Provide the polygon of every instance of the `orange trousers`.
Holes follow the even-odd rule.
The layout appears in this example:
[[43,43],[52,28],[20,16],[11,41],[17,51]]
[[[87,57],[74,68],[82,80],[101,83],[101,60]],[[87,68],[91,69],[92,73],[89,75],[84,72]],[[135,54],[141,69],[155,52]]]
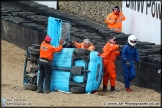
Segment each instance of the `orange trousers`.
[[103,83],[104,86],[107,86],[109,78],[110,80],[110,86],[115,86],[116,84],[116,73],[114,61],[108,60],[109,61],[104,61],[104,70]]

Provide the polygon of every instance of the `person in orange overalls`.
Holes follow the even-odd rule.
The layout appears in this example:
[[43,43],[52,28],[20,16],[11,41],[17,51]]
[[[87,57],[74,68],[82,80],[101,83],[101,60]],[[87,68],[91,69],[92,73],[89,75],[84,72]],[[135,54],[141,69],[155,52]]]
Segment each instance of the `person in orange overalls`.
[[40,48],[40,60],[39,67],[40,71],[38,83],[38,88],[37,92],[39,93],[43,93],[43,83],[45,80],[44,89],[44,93],[49,93],[50,91],[50,84],[52,72],[52,64],[51,64],[53,59],[54,53],[54,52],[58,52],[62,50],[63,46],[62,47],[63,41],[64,40],[60,39],[60,45],[57,47],[50,45],[51,38],[47,35],[46,36],[43,42],[41,43]]
[[110,36],[110,39],[103,48],[103,50],[102,54],[98,54],[99,57],[100,55],[103,59],[104,69],[103,84],[103,91],[106,92],[107,90],[108,79],[110,78],[110,79],[111,90],[109,91],[120,91],[116,89],[115,90],[116,80],[116,76],[115,63],[114,63],[116,59],[116,56],[119,55],[120,55],[120,53],[119,49],[122,48],[122,45],[117,45],[116,43],[116,39],[117,41],[116,37],[112,36],[111,38]]
[[91,42],[89,39],[84,39],[82,43],[73,42],[73,43],[76,47],[77,48],[84,48],[88,50],[94,50],[95,48],[95,47]]
[[122,20],[123,22],[126,18],[122,12],[120,11],[119,6],[116,6],[112,9],[112,13],[108,14],[106,18],[105,22],[108,26],[108,28],[113,30],[117,32],[122,32]]

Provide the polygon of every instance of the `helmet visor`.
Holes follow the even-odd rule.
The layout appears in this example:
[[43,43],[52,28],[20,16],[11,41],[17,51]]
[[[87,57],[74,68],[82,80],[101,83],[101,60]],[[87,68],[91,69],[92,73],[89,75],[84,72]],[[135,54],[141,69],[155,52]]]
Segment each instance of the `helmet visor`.
[[131,41],[133,40],[129,41],[132,43],[136,43],[136,41]]

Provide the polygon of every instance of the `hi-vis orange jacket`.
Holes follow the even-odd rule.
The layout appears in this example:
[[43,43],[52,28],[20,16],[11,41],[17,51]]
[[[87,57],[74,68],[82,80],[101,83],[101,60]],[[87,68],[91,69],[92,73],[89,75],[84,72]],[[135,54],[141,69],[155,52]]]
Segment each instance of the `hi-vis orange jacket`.
[[48,59],[48,60],[52,61],[54,52],[58,52],[62,50],[63,46],[62,48],[62,45],[60,45],[57,47],[55,47],[47,43],[44,42],[44,40],[41,44],[40,49],[40,58]]
[[118,32],[122,32],[122,20],[123,22],[126,18],[122,12],[119,12],[119,15],[117,15],[113,12],[109,14],[108,14],[106,19],[105,22],[108,26],[108,28],[113,29],[113,30]]
[[80,43],[74,42],[73,43],[76,47],[77,48],[84,48],[88,50],[94,50],[95,48],[95,46],[91,43],[92,44],[88,47],[85,47],[84,44],[84,42]]
[[106,60],[110,61],[108,60],[115,61],[116,60],[116,56],[119,55],[120,55],[120,51],[115,51],[119,49],[119,45],[114,45],[109,42],[108,41],[104,47],[103,46],[103,51],[101,55],[101,57],[105,60],[103,61],[108,61]]

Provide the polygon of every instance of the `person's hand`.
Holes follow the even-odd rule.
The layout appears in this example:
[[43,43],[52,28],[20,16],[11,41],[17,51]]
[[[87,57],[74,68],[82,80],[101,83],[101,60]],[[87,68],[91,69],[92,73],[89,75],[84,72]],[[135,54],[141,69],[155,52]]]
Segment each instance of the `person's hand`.
[[99,54],[98,52],[98,56],[101,56],[100,52]]
[[126,65],[129,66],[130,66],[130,65],[129,61],[126,61]]
[[62,39],[60,39],[59,43],[61,46],[64,42],[64,40]]
[[119,45],[119,49],[120,47],[122,50],[123,46],[124,45]]
[[117,22],[117,18],[115,18],[115,22]]
[[161,78],[161,68],[160,70],[159,68],[158,73],[160,76]]

